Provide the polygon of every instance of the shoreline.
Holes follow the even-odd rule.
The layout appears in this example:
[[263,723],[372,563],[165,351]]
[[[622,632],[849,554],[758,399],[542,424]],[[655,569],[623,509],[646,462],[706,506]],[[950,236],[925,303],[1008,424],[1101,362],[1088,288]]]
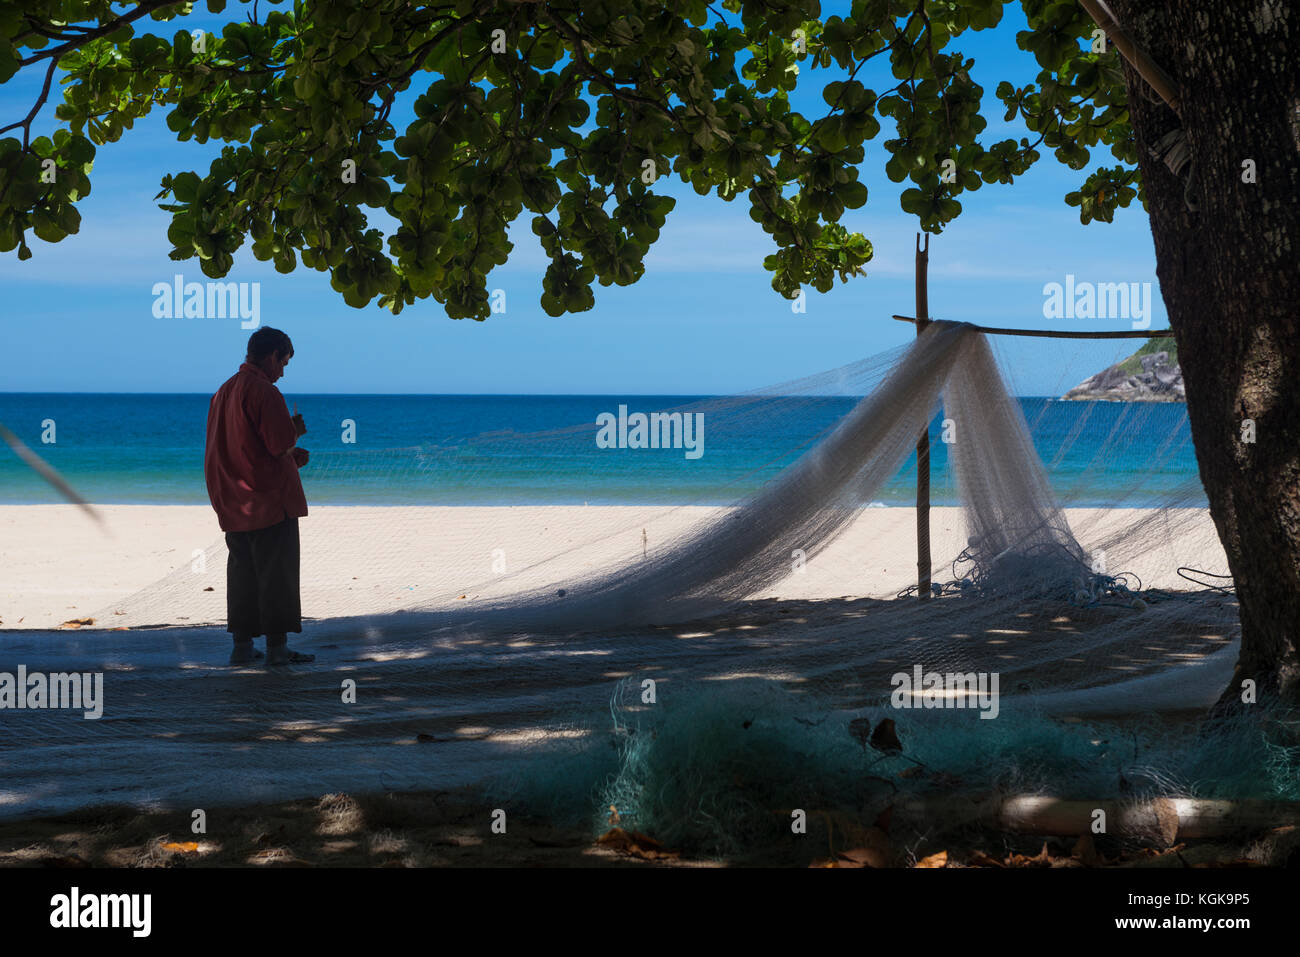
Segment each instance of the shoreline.
[[[705,506],[384,506],[314,506],[301,522],[303,615],[314,620],[393,610],[459,588],[497,595],[549,582],[545,576],[579,577],[668,544],[722,508]],[[100,620],[91,627],[223,622],[225,545],[210,506],[102,505],[103,530],[73,505],[0,505],[0,629],[52,629],[70,621],[130,609],[113,607],[169,577],[165,620]],[[805,567],[754,598],[819,599],[853,596],[890,597],[916,580],[914,508],[906,506],[864,507],[860,518],[825,550],[808,559]],[[1134,570],[1145,587],[1186,588],[1174,570],[1181,565],[1226,572],[1223,554],[1207,510],[1195,508],[1168,525],[1163,515],[1140,551],[1114,556],[1114,571]],[[1065,509],[1070,525],[1085,547],[1139,521],[1152,519],[1159,509]],[[958,507],[937,505],[930,511],[935,580],[950,579],[947,562],[965,546],[964,520]],[[511,575],[496,575],[496,561],[508,565]]]

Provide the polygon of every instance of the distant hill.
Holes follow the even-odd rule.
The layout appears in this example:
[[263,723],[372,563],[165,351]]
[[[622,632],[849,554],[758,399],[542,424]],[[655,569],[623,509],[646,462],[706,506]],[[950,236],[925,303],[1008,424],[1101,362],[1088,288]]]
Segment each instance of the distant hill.
[[1179,364],[1176,341],[1171,337],[1148,340],[1139,350],[1121,362],[1098,373],[1069,391],[1063,398],[1068,400],[1137,401],[1185,401],[1183,378]]

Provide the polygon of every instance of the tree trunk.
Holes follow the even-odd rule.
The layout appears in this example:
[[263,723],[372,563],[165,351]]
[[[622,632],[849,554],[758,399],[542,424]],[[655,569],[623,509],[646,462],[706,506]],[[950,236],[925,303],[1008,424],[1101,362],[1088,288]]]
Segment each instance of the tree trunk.
[[[1232,683],[1224,692],[1220,707],[1241,701],[1242,682],[1253,678],[1262,698],[1277,696],[1300,702],[1300,338],[1297,333],[1300,294],[1300,12],[1290,0],[1227,2],[1220,0],[1110,0],[1117,19],[1179,85],[1181,121],[1128,66],[1126,78],[1156,254],[1159,283],[1178,345],[1200,474],[1236,586],[1242,629],[1241,653]],[[1150,152],[1163,134],[1182,126],[1193,165],[1180,179]],[[1254,420],[1254,443],[1243,440],[1244,420]],[[1245,181],[1247,160],[1254,161],[1254,183]],[[1187,209],[1184,186],[1197,211]]]

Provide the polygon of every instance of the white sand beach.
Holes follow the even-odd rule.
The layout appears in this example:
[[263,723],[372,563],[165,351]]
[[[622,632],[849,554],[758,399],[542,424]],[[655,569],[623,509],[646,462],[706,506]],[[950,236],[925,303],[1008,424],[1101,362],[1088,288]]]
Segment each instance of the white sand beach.
[[[1,726],[0,820],[68,811],[106,800],[160,807],[236,806],[310,796],[514,784],[595,742],[605,748],[612,706],[648,675],[675,701],[712,700],[715,694],[780,693],[785,708],[806,700],[819,715],[851,713],[888,695],[893,675],[917,666],[998,672],[1007,696],[998,708],[1087,717],[1182,712],[1208,707],[1226,684],[1234,663],[1235,602],[1217,595],[1080,609],[1054,601],[886,601],[915,578],[915,512],[907,508],[866,508],[840,537],[754,601],[688,622],[560,635],[444,631],[431,615],[400,613],[582,578],[659,549],[718,510],[693,508],[317,508],[301,522],[304,632],[294,643],[318,657],[304,669],[229,668],[225,627],[225,548],[207,507],[104,506],[107,533],[72,506],[0,508],[0,603],[5,661],[45,674],[103,674],[107,721],[87,721],[70,710],[37,709]],[[1137,555],[1108,554],[1111,572],[1135,571],[1147,586],[1180,587],[1179,564],[1222,570],[1213,528],[1205,514],[1079,509],[1067,517],[1090,551],[1112,528],[1146,520]],[[935,556],[954,556],[965,542],[962,511],[941,507],[931,513]],[[74,741],[95,757],[69,776],[65,748]],[[63,622],[90,618],[93,629],[50,633]],[[351,681],[359,691],[354,702],[340,696]]]
[[[582,576],[615,560],[662,546],[715,509],[620,506],[419,507],[323,506],[301,520],[303,615],[318,619],[397,609],[463,587],[476,595],[501,594],[553,579],[557,572]],[[225,547],[212,510],[205,506],[97,505],[105,521],[101,527],[72,505],[0,505],[0,628],[45,629],[104,613],[169,574],[184,572],[172,585],[165,612],[154,611],[148,624],[203,624],[223,621]],[[828,548],[760,597],[799,599],[892,595],[916,580],[915,511],[910,508],[866,508],[861,518]],[[1175,572],[1180,564],[1222,573],[1227,566],[1208,513],[1159,513],[1136,509],[1067,509],[1070,526],[1088,548],[1105,539],[1107,530],[1151,520],[1150,546],[1139,555],[1116,555],[1107,571],[1135,571],[1145,587],[1190,588]],[[962,510],[939,506],[930,512],[936,580],[951,578],[945,565],[964,545]],[[138,619],[98,619],[93,627],[115,627]],[[545,571],[534,575],[528,570],[545,560]]]

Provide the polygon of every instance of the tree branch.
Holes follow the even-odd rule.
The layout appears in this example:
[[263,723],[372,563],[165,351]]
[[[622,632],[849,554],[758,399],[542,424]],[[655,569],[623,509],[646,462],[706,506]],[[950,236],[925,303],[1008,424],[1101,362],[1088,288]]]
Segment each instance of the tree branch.
[[82,36],[39,52],[19,61],[19,66],[27,66],[45,59],[51,59],[56,61],[66,53],[79,48],[92,40],[111,34],[122,27],[156,11],[171,6],[182,6],[181,0],[143,0],[136,9],[112,21],[90,29]]
[[49,64],[41,91],[34,105],[25,118],[0,129],[0,134],[19,127],[23,128],[23,151],[28,150],[31,124],[48,98],[57,61],[52,59]]

